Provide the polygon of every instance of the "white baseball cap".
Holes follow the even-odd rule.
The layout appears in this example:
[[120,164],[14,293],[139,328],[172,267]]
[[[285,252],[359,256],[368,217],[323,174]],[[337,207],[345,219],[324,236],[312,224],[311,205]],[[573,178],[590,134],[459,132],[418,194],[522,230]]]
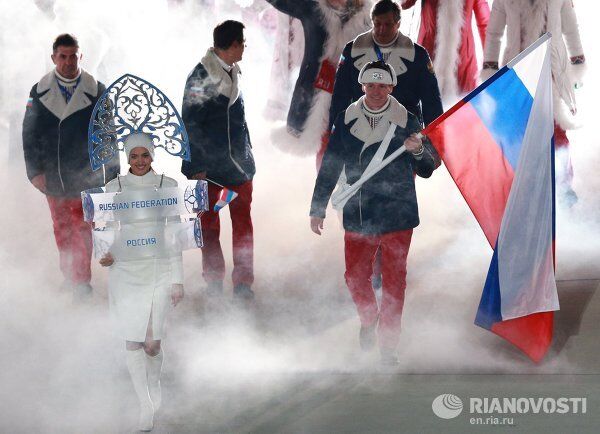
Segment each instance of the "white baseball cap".
[[382,61],[377,61],[375,62],[370,62],[364,65],[361,69],[358,78],[358,82],[362,85],[369,83],[378,83],[395,86],[397,83],[397,78],[394,70],[392,66]]

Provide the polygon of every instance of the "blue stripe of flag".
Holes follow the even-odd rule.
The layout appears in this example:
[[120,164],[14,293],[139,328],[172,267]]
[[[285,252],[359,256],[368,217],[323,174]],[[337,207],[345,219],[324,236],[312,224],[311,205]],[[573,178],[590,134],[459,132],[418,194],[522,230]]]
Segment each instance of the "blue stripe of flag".
[[514,70],[509,69],[492,83],[470,100],[472,105],[498,145],[500,146],[505,157],[515,172],[517,166],[522,143],[533,103],[533,98]]
[[490,330],[493,324],[502,321],[501,310],[501,300],[499,280],[498,255],[498,246],[496,244],[481,298],[475,321],[475,324],[483,328]]

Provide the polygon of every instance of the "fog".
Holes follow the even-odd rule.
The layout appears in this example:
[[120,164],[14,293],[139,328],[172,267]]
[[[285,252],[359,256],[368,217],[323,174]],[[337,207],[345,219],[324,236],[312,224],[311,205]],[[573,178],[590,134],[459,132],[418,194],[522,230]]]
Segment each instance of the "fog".
[[[262,117],[268,92],[273,46],[272,34],[231,2],[222,0],[210,14],[199,2],[172,3],[156,0],[52,1],[1,0],[0,122],[1,164],[0,288],[0,432],[119,432],[131,427],[137,416],[137,403],[124,363],[124,344],[111,332],[106,291],[107,271],[93,261],[94,301],[89,305],[73,306],[70,294],[58,291],[62,278],[46,199],[27,181],[18,132],[29,90],[50,67],[51,42],[58,33],[72,32],[79,37],[84,67],[107,85],[126,72],[137,75],[155,84],[180,108],[185,79],[212,43],[212,26],[226,18],[244,19],[248,46],[241,64],[242,86],[257,167],[253,200],[256,306],[246,311],[231,305],[231,228],[227,209],[221,211],[221,237],[227,268],[223,300],[206,300],[199,250],[184,252],[186,298],[170,315],[164,347],[165,414],[174,416],[194,411],[209,424],[223,414],[240,410],[245,399],[263,402],[305,376],[320,373],[346,373],[367,374],[381,371],[376,353],[363,355],[358,347],[359,322],[343,278],[343,231],[337,213],[329,208],[323,237],[310,232],[308,212],[315,178],[315,160],[282,153],[269,142],[272,123]],[[408,263],[408,283],[399,354],[399,373],[575,373],[580,369],[562,353],[551,352],[542,364],[537,366],[498,337],[472,324],[493,251],[443,166],[428,180],[417,179],[421,224],[414,232]],[[591,49],[598,36],[593,17],[599,12],[595,2],[577,2],[577,10],[588,67],[584,87],[577,92],[580,128],[569,133],[578,202],[570,209],[557,209],[557,280],[599,279],[600,242],[598,235],[600,211],[600,141],[594,127],[597,102],[600,98],[597,53]],[[181,180],[180,161],[160,152],[153,167]]]

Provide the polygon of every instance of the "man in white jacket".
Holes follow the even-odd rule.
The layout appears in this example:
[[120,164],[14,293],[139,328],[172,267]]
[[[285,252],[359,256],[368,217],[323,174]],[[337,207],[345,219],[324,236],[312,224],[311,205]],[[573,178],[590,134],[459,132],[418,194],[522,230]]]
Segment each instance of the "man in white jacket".
[[[568,151],[569,141],[566,135],[566,130],[575,128],[572,116],[577,112],[574,89],[580,85],[584,70],[585,60],[579,33],[577,20],[572,0],[494,0],[486,35],[486,44],[484,48],[484,63],[481,77],[484,81],[498,71],[499,65],[504,65],[530,45],[546,32],[552,33],[552,57],[551,61],[553,81],[553,90],[555,125],[554,137],[557,154],[557,186],[559,192],[568,205],[572,204],[578,199],[571,187],[573,173]],[[507,36],[506,45],[501,63],[499,61],[501,41],[505,28]]]

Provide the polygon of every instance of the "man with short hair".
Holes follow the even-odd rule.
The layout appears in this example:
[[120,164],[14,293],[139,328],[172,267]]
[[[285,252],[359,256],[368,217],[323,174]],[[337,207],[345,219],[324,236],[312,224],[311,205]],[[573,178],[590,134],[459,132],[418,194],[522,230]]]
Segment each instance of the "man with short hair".
[[[372,29],[359,35],[345,47],[339,61],[329,114],[329,133],[337,115],[362,96],[362,90],[358,82],[358,76],[361,69],[366,63],[381,60],[392,66],[396,74],[397,85],[393,88],[392,96],[410,112],[418,118],[421,124],[427,125],[444,112],[439,89],[432,63],[426,50],[399,31],[401,15],[401,10],[398,4],[391,0],[378,0],[371,9]],[[381,276],[378,265],[381,259],[377,258],[373,279],[373,286],[377,288],[381,287]],[[328,142],[325,136],[317,156],[316,163],[319,168]]]
[[[406,262],[413,230],[419,223],[414,174],[428,179],[440,163],[438,154],[427,139],[416,135],[421,129],[420,121],[391,95],[397,80],[394,68],[381,61],[366,63],[361,70],[358,80],[365,94],[337,116],[315,185],[310,212],[310,225],[314,233],[321,235],[327,204],[342,170],[346,173],[348,184],[355,184],[366,172],[375,173],[343,206],[343,218],[346,268],[345,279],[358,312],[361,324],[359,339],[363,351],[374,347],[377,337],[383,364],[397,364],[395,350],[398,344],[406,283]],[[381,250],[381,264],[383,279],[381,306],[379,307],[370,281],[377,250]],[[398,150],[403,144],[407,150],[383,168],[380,161]]]
[[361,97],[362,90],[357,81],[359,72],[366,63],[381,60],[392,66],[397,74],[398,85],[394,87],[392,94],[407,110],[417,116],[420,121],[426,125],[442,114],[443,110],[440,94],[432,63],[426,50],[421,46],[412,42],[410,38],[399,31],[400,26],[401,10],[397,3],[391,0],[379,0],[371,10],[372,29],[359,35],[344,48],[337,70],[329,117],[329,127],[331,127],[338,113],[345,110],[347,106]]
[[222,293],[225,273],[225,264],[220,242],[220,223],[218,211],[213,211],[223,187],[233,191],[238,195],[229,205],[230,215],[232,220],[234,297],[241,301],[249,301],[255,297],[251,287],[254,279],[253,268],[253,229],[251,217],[252,183],[255,167],[247,124],[245,118],[244,103],[239,87],[240,68],[237,64],[242,58],[245,46],[242,22],[228,20],[216,26],[213,33],[213,45],[188,77],[184,92],[182,115],[190,140],[191,162],[183,162],[182,173],[192,179],[204,179],[208,181],[209,210],[201,216],[204,242],[203,253],[203,275],[208,285],[207,292],[212,295]]
[[28,178],[34,186],[46,196],[52,217],[55,237],[60,257],[60,267],[65,279],[63,287],[73,288],[75,301],[87,299],[92,295],[90,262],[92,250],[91,228],[84,222],[80,193],[84,190],[103,185],[109,180],[115,177],[119,169],[118,163],[100,172],[93,172],[90,166],[87,143],[87,131],[94,105],[106,87],[79,66],[82,58],[77,39],[69,34],[61,34],[54,40],[51,58],[56,67],[39,81],[31,90],[23,123],[23,147]]

